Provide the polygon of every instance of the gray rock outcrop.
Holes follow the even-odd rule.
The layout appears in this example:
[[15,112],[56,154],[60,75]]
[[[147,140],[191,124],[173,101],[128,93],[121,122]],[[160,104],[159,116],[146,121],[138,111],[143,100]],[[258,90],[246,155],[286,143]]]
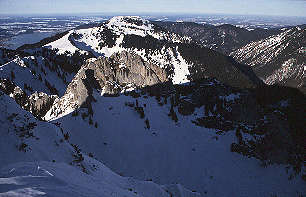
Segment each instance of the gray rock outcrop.
[[114,54],[109,58],[100,57],[97,59],[89,59],[83,67],[79,71],[69,85],[64,96],[55,103],[55,104],[46,115],[45,119],[48,120],[68,114],[80,107],[84,107],[91,108],[91,102],[95,100],[92,94],[94,89],[98,90],[105,95],[116,95],[125,90],[131,87],[135,88],[149,86],[156,84],[165,82],[168,80],[167,75],[165,70],[151,63],[144,61],[142,57],[134,53],[124,52]]

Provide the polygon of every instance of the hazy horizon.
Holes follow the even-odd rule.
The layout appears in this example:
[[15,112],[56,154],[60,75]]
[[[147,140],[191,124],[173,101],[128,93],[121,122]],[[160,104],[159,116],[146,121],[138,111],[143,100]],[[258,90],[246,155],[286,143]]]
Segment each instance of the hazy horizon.
[[154,15],[158,14],[175,15],[193,15],[191,14],[204,15],[212,14],[219,15],[234,15],[257,16],[271,16],[306,17],[306,11],[305,13],[306,4],[306,0],[269,0],[271,1],[261,0],[256,1],[242,0],[191,0],[187,2],[180,0],[175,1],[171,0],[166,1],[162,0],[157,0],[153,1],[147,0],[116,0],[118,1],[104,0],[102,1],[96,0],[25,0],[21,1],[15,0],[0,0],[0,9],[1,15],[80,15],[89,14],[93,15],[130,14],[147,14]]
[[166,16],[164,17],[171,16],[188,16],[192,17],[211,16],[231,16],[242,17],[246,16],[253,17],[265,17],[270,18],[268,17],[275,18],[281,17],[290,18],[305,18],[306,20],[306,16],[297,16],[275,15],[253,14],[242,14],[220,13],[178,13],[160,13],[156,12],[152,13],[134,12],[82,12],[78,13],[24,13],[20,14],[16,13],[11,14],[7,13],[0,13],[0,16],[11,16],[20,17],[24,16],[25,17],[32,17],[39,16],[43,17],[54,16],[59,16],[57,17],[63,16],[67,17],[68,16],[103,16],[107,17],[112,16],[153,16],[151,17],[157,16],[161,17],[162,16]]

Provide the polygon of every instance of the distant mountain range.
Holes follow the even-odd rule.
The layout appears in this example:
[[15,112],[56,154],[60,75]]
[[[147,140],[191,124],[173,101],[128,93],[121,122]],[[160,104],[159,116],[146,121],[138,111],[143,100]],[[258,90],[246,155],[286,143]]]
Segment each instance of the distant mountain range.
[[306,93],[306,26],[301,26],[292,28],[280,34],[255,42],[253,42],[235,51],[231,54],[236,60],[244,64],[251,66],[257,76],[261,78],[268,85],[280,84],[286,86],[299,88],[301,90]]
[[256,75],[268,85],[279,84],[292,87],[296,87],[305,92],[305,61],[305,25],[301,25],[296,27],[288,27],[280,29],[262,29],[258,28],[250,31],[245,29],[236,27],[232,25],[223,25],[217,26],[200,24],[189,22],[153,22],[169,31],[177,33],[183,36],[189,36],[198,44],[231,56],[239,62],[251,66]]
[[227,55],[239,48],[253,41],[257,41],[282,32],[280,29],[265,29],[257,28],[251,31],[228,24],[217,26],[210,25],[206,24],[199,24],[191,22],[153,22],[156,24],[164,28],[169,31],[179,34],[183,36],[188,36],[201,45],[220,52]]

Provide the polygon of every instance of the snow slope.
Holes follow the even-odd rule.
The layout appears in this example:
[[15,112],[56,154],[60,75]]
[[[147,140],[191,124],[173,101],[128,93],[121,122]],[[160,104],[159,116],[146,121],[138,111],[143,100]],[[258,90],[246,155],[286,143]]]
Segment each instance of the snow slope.
[[[110,170],[100,162],[77,151],[76,146],[71,144],[68,139],[64,139],[64,131],[57,125],[45,122],[37,121],[30,113],[26,112],[22,109],[9,97],[0,92],[0,103],[1,107],[0,120],[0,131],[1,135],[0,142],[0,196],[25,196],[29,197],[42,195],[49,196],[103,196],[107,197],[112,196],[146,196],[153,197],[157,196],[166,197],[172,196],[183,197],[194,197],[201,196],[197,193],[191,192],[178,185],[159,186],[151,181],[138,181],[132,178],[125,178],[118,175]],[[77,161],[75,155],[82,155],[83,160]]]
[[[200,192],[204,196],[224,197],[239,196],[258,197],[276,195],[280,197],[305,195],[305,183],[298,177],[288,180],[289,175],[284,165],[270,165],[265,168],[261,166],[259,161],[253,158],[248,158],[230,151],[230,144],[236,141],[235,132],[230,132],[218,134],[218,130],[204,128],[195,126],[191,121],[203,116],[204,110],[200,107],[192,116],[182,116],[177,113],[179,121],[175,123],[168,115],[170,108],[169,104],[160,106],[153,97],[143,97],[137,98],[138,105],[143,107],[145,118],[141,119],[138,113],[126,104],[136,103],[136,99],[128,96],[112,97],[103,97],[97,92],[94,96],[97,101],[91,104],[94,111],[92,119],[86,116],[86,110],[80,108],[77,115],[70,114],[54,121],[59,122],[64,129],[68,131],[72,142],[79,144],[83,152],[92,153],[97,160],[104,161],[106,165],[116,172],[125,176],[131,176],[143,180],[152,180],[160,184],[180,183],[189,189]],[[145,119],[149,120],[150,128],[146,126]]]
[[41,160],[46,161],[68,162],[72,161],[72,157],[71,152],[74,150],[64,141],[60,149],[55,145],[64,136],[55,125],[44,122],[37,121],[31,113],[27,112],[17,105],[13,99],[1,92],[0,103],[1,101],[1,123],[0,128],[1,134],[0,145],[1,167],[14,163],[21,162],[33,162]]
[[133,197],[140,196],[156,197],[154,196],[167,197],[171,196],[176,197],[201,197],[198,193],[188,191],[180,185],[175,184],[166,186],[160,186],[149,181],[138,181],[132,178],[124,178],[114,173],[99,162],[89,161],[95,166],[95,170],[93,174],[87,174],[67,164],[63,163],[40,162],[30,163],[17,163],[1,169],[0,176],[0,196],[4,196],[8,197],[13,196],[23,196],[27,197],[38,196],[72,196],[79,197],[83,196],[94,197],[100,196],[104,197],[115,196],[122,197],[129,196]]
[[54,94],[54,92],[51,92],[49,88],[47,87],[46,82],[57,89],[59,95],[63,95],[66,87],[67,86],[62,79],[58,78],[58,73],[62,75],[64,73],[60,70],[52,71],[50,67],[46,66],[48,64],[48,60],[43,57],[39,56],[29,56],[22,58],[18,57],[9,62],[5,64],[0,66],[0,78],[5,79],[9,79],[15,83],[15,84],[23,89],[25,85],[30,87],[33,91],[26,89],[27,93],[31,94],[36,91],[40,92],[44,92],[48,94]]
[[190,81],[186,78],[190,75],[189,69],[189,65],[188,64],[181,55],[182,54],[178,53],[177,58],[172,64],[174,65],[174,75],[172,79],[173,84],[181,84],[189,82]]
[[53,49],[57,49],[59,50],[58,53],[61,54],[65,53],[67,51],[71,53],[75,53],[74,52],[79,49],[73,45],[68,39],[71,34],[72,32],[73,34],[73,30],[70,31],[65,35],[61,38],[57,40],[52,42],[45,45],[44,46],[44,47]]

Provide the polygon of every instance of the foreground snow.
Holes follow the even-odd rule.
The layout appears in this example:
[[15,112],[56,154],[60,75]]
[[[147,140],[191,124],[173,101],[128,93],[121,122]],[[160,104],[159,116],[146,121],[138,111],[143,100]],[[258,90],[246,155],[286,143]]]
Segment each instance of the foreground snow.
[[[248,158],[238,154],[230,152],[230,144],[236,141],[235,132],[217,134],[216,130],[197,127],[190,121],[203,115],[203,108],[197,110],[193,116],[178,116],[178,124],[171,120],[168,116],[170,105],[159,106],[154,98],[138,98],[139,106],[144,106],[145,118],[149,119],[150,126],[148,130],[144,121],[134,109],[126,106],[126,103],[135,103],[135,98],[124,96],[113,98],[101,97],[96,93],[97,102],[93,104],[94,113],[92,125],[88,123],[89,119],[81,117],[82,109],[77,116],[68,115],[56,120],[69,132],[72,142],[79,144],[82,150],[88,153],[93,153],[95,158],[103,162],[117,173],[143,180],[152,180],[160,184],[179,183],[191,190],[198,191],[203,195],[219,197],[228,196],[243,196],[256,197],[276,195],[279,197],[294,196],[305,193],[305,183],[298,177],[288,181],[290,174],[286,173],[285,165],[271,165],[265,168],[261,166],[259,161],[253,158]],[[93,125],[97,121],[97,128]]]
[[90,174],[86,174],[77,169],[76,168],[64,163],[39,162],[25,163],[19,163],[13,164],[2,169],[0,173],[0,196],[24,196],[28,197],[37,196],[70,196],[78,197],[80,196],[93,197],[102,196],[100,197],[119,196],[141,196],[154,197],[158,196],[163,197],[175,196],[194,197],[199,197],[200,195],[196,193],[188,191],[179,185],[160,186],[152,182],[146,181],[138,181],[132,178],[125,178],[118,175],[109,170],[109,169],[99,162],[93,160],[87,161],[95,164],[95,171]]
[[[0,196],[24,196],[28,197],[37,196],[72,196],[76,197],[80,196],[101,196],[105,197],[114,196],[137,196],[154,197],[158,196],[165,197],[173,196],[182,197],[196,197],[201,195],[189,191],[178,185],[159,186],[151,181],[139,181],[132,178],[125,178],[113,172],[100,162],[81,153],[84,157],[81,163],[75,162],[74,156],[76,152],[68,140],[64,140],[63,130],[54,124],[38,121],[29,113],[19,107],[14,100],[0,92],[0,105],[2,106],[0,116],[0,156],[1,160],[0,165]],[[21,146],[21,144],[26,144],[26,146]],[[83,169],[79,166],[83,166]]]

